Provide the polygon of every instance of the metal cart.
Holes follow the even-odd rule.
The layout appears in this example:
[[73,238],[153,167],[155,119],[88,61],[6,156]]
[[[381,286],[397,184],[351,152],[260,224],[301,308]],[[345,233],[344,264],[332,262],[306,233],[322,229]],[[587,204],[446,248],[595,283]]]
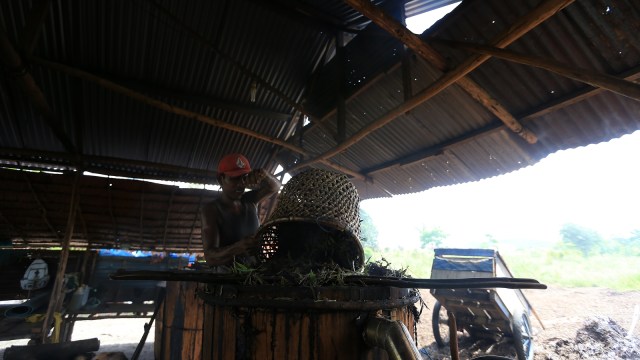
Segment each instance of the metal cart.
[[[432,289],[431,293],[437,300],[433,309],[432,324],[435,340],[440,347],[446,346],[449,342],[448,312],[454,317],[457,331],[461,332],[466,331],[472,338],[492,338],[497,341],[504,337],[511,337],[519,360],[533,360],[533,343],[530,316],[533,310],[531,306],[520,289],[488,288],[486,289]],[[439,248],[434,250],[435,254],[431,272],[431,279],[455,279],[466,278],[513,277],[498,251],[487,249],[453,249]]]

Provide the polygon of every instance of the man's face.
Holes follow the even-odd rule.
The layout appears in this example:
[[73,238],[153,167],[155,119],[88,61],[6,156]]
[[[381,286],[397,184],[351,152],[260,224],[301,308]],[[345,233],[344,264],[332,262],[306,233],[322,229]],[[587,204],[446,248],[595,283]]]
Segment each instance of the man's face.
[[246,185],[246,181],[248,174],[241,175],[236,177],[230,177],[226,175],[222,174],[219,181],[221,187],[224,194],[231,199],[240,199],[243,194],[244,194]]

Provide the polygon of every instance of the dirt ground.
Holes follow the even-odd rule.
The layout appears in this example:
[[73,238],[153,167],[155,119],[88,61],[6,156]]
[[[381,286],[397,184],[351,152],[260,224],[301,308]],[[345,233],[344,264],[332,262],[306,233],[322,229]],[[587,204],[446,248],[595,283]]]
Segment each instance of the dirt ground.
[[[603,288],[570,288],[550,287],[544,290],[522,290],[543,324],[544,328],[535,316],[530,317],[533,328],[535,360],[586,359],[640,359],[640,324],[637,324],[631,337],[627,338],[635,312],[640,313],[640,291],[618,292]],[[422,320],[418,327],[418,343],[422,349],[423,359],[451,359],[449,348],[439,349],[434,341],[431,323],[431,311],[434,298],[426,291],[422,291],[422,297],[429,307],[423,311]],[[468,336],[461,335],[459,342],[460,359],[468,359],[482,355],[493,355],[517,357],[510,342],[491,347],[492,343],[471,341]]]
[[[636,308],[640,308],[640,291],[618,292],[603,288],[567,288],[551,287],[545,290],[525,290],[525,294],[544,325],[544,330],[534,315],[531,320],[534,331],[535,360],[594,359],[640,359],[640,324],[637,324],[631,337],[627,338]],[[144,325],[149,319],[122,319],[76,322],[73,340],[97,337],[101,343],[100,352],[123,352],[127,358],[131,358],[144,330]],[[425,290],[422,296],[428,307],[423,310],[422,319],[418,326],[418,346],[421,350],[423,358],[432,360],[451,359],[448,348],[439,349],[434,341],[431,326],[431,311],[434,298]],[[468,359],[485,354],[500,355],[515,358],[515,353],[510,343],[506,342],[500,345],[491,347],[488,343],[470,341],[463,335],[460,340],[460,359]],[[149,335],[139,360],[153,360],[154,330]],[[25,345],[26,341],[0,342],[0,359],[4,349],[10,345]]]

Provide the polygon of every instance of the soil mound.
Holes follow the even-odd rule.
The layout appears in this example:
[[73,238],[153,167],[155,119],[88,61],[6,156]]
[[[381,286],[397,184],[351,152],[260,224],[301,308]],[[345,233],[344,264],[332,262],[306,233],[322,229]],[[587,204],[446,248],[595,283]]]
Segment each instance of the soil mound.
[[640,359],[640,339],[637,337],[628,337],[626,331],[612,319],[607,317],[594,316],[586,320],[581,328],[578,330],[574,339],[564,339],[560,338],[552,339],[543,344],[539,344],[542,348],[536,351],[536,356],[538,359],[538,354],[544,354],[546,359],[552,360],[569,359],[567,360],[582,359]]

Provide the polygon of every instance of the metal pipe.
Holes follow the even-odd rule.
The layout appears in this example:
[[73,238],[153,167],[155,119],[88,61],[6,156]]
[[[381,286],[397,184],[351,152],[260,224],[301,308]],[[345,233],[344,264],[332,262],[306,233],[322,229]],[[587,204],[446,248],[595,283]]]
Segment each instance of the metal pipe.
[[378,317],[368,319],[363,335],[365,342],[370,346],[383,348],[387,353],[389,359],[396,360],[422,360],[421,356],[406,326],[399,320],[394,321]]

